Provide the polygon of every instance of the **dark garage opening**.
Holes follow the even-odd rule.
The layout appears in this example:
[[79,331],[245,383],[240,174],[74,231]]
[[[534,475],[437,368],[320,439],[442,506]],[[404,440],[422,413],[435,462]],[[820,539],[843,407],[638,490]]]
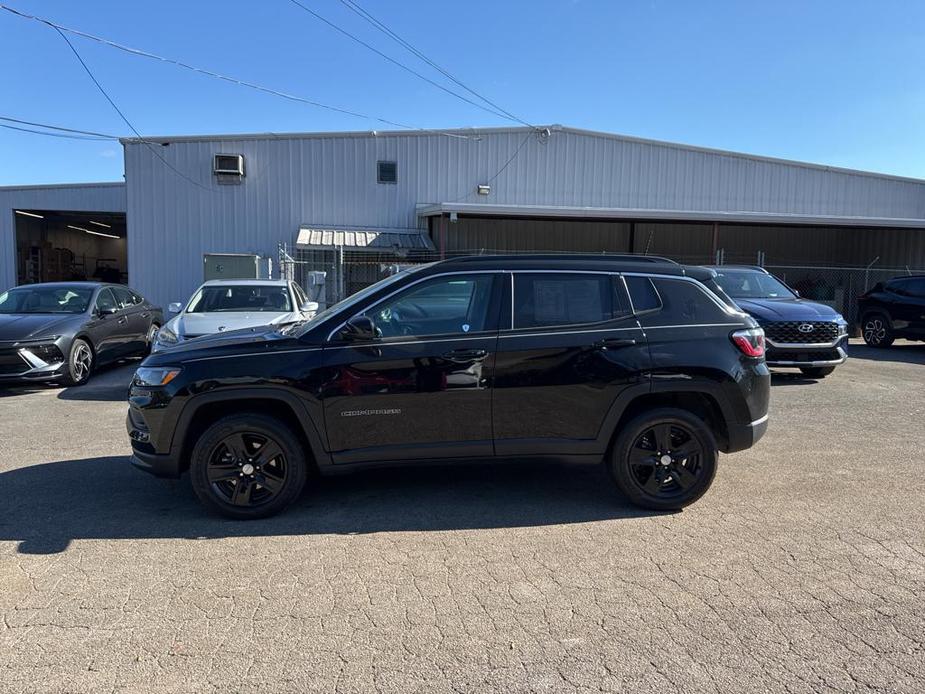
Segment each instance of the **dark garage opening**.
[[126,217],[124,213],[102,212],[80,212],[49,210],[24,210],[14,209],[17,259],[17,273],[18,285],[42,282],[92,280],[120,283],[128,283]]

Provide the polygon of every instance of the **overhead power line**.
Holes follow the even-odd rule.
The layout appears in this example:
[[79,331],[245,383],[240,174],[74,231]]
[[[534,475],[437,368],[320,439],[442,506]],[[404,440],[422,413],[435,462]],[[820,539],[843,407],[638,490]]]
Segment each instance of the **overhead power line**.
[[374,27],[446,77],[454,83],[508,118],[529,127],[535,126],[503,108],[496,103],[465,84],[447,70],[438,64],[394,31],[384,23],[375,17],[353,0],[339,0],[342,4]]
[[[85,139],[118,140],[119,136],[106,134],[92,131],[82,130],[17,119],[0,115],[0,120],[18,124],[21,126],[30,126],[79,135],[89,136]],[[45,133],[37,130],[38,134],[55,135],[58,133]],[[5,126],[17,129],[21,129],[25,130],[25,128],[16,128],[13,126]]]
[[71,139],[75,140],[94,141],[98,142],[109,141],[107,138],[102,138],[86,136],[74,135],[63,133],[58,133],[45,131],[2,123],[0,123],[0,128],[40,135],[59,138]]
[[103,87],[66,35],[61,29],[54,28],[68,46],[97,88],[125,123],[139,139],[166,167],[185,180],[199,188],[208,192],[215,193],[213,189],[203,185],[185,174],[168,162],[164,156],[149,142],[145,139],[130,121]]
[[470,136],[439,130],[420,128],[399,122],[323,103],[304,97],[284,92],[255,83],[235,78],[177,60],[121,44],[99,36],[58,24],[48,19],[29,14],[0,3],[0,8],[18,17],[35,21],[62,32],[90,40],[133,55],[163,62],[216,79],[282,98],[339,113],[377,122],[407,130],[444,135],[450,137],[471,140]]
[[475,107],[499,117],[509,120],[516,121],[520,120],[503,111],[481,104],[429,78],[383,52],[308,7],[298,0],[290,0],[290,2],[343,35],[405,71],[441,90]]

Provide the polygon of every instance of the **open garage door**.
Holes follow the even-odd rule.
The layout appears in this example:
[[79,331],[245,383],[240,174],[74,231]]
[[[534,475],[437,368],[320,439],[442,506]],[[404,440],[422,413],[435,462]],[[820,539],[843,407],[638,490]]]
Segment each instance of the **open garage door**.
[[55,210],[16,209],[14,213],[15,221],[18,284],[58,281],[94,280],[128,284],[126,217],[125,213],[99,212],[75,212]]

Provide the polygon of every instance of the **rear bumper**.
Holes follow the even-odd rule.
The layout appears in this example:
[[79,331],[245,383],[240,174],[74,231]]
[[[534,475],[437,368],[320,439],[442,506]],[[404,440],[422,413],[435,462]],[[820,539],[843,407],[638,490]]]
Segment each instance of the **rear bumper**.
[[767,430],[769,417],[766,413],[764,416],[754,421],[744,425],[740,424],[728,425],[728,449],[724,452],[731,453],[747,449],[751,447],[761,439]]

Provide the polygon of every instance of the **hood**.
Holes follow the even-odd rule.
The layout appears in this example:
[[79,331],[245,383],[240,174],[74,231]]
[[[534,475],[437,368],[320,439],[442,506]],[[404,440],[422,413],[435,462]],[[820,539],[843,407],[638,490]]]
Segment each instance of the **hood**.
[[170,321],[170,328],[177,334],[183,337],[209,335],[217,333],[225,333],[247,328],[268,326],[296,320],[299,316],[290,312],[212,312],[208,313],[184,313]]
[[75,324],[79,324],[87,319],[84,314],[0,314],[0,341],[4,342],[36,339],[67,332]]
[[172,360],[188,358],[195,352],[197,357],[201,352],[227,349],[232,350],[251,351],[262,346],[294,338],[281,333],[277,326],[267,326],[262,326],[223,332],[185,340],[171,346],[160,349],[144,362],[149,366],[149,362],[160,363],[168,363]]
[[834,309],[826,305],[798,298],[786,299],[734,299],[735,303],[748,313],[760,321],[830,321],[840,319],[841,315]]

